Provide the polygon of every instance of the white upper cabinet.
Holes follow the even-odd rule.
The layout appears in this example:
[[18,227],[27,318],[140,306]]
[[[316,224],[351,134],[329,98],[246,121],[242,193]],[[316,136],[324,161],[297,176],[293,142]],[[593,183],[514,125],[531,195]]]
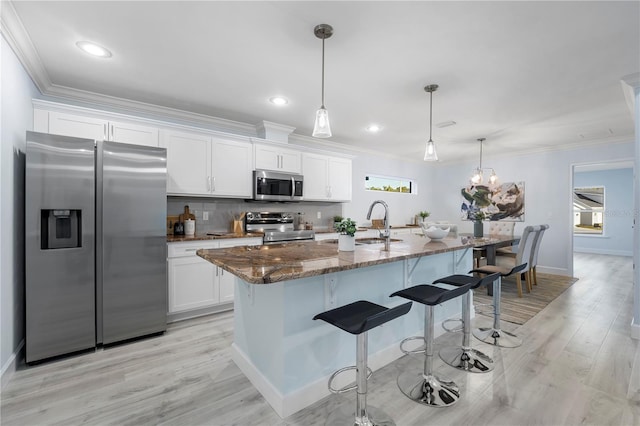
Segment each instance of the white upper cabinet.
[[167,190],[168,195],[187,195],[239,198],[249,198],[251,194],[251,162],[252,151],[250,143],[201,134],[181,132],[168,130],[161,131],[160,146],[167,148],[167,169],[168,173]]
[[301,152],[297,150],[287,148],[273,145],[254,143],[254,149],[255,169],[264,170],[270,170],[283,172],[300,174],[302,169],[301,162]]
[[108,139],[107,120],[56,112],[48,112],[48,128],[41,130],[36,130],[53,134],[98,140],[104,140]]
[[350,159],[329,156],[320,154],[310,153],[304,153],[302,156],[303,164],[304,186],[304,199],[310,201],[314,200],[323,201],[350,201],[352,196],[352,163]]
[[171,195],[185,194],[207,196],[211,196],[211,152],[212,138],[208,135],[180,132],[168,130],[161,132],[160,146],[167,149],[167,193]]
[[213,195],[222,197],[224,196],[250,198],[252,194],[252,145],[248,142],[242,142],[213,137],[212,146],[212,173],[211,190]]
[[156,147],[159,146],[159,132],[157,128],[127,123],[123,123],[110,121],[108,126],[109,132],[109,140],[117,142]]
[[158,146],[158,129],[153,127],[115,121],[55,111],[35,110],[34,111],[34,131],[97,140],[104,140],[148,146]]
[[338,157],[329,157],[328,162],[329,194],[331,200],[340,201],[351,201],[352,197],[352,160]]

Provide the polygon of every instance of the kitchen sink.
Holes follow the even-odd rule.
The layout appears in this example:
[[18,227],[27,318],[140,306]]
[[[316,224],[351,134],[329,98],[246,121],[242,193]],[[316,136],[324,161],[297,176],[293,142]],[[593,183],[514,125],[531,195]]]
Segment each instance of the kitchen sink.
[[[376,244],[383,243],[385,242],[385,238],[375,237],[371,237],[369,238],[357,238],[356,240],[356,244]],[[403,241],[400,239],[390,238],[390,242],[398,242]]]
[[[372,237],[367,238],[358,238],[355,240],[355,244],[358,245],[382,244],[385,242],[385,238]],[[339,239],[328,239],[326,240],[322,240],[319,242],[330,244],[337,244]],[[392,238],[391,237],[390,242],[399,242],[404,240]]]

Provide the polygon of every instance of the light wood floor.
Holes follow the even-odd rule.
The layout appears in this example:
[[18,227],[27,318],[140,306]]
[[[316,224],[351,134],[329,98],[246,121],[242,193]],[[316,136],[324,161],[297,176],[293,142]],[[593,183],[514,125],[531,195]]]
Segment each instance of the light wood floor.
[[[519,349],[499,349],[474,340],[473,346],[495,357],[496,369],[488,374],[469,374],[457,371],[436,359],[435,366],[439,375],[457,381],[463,397],[455,406],[440,409],[424,407],[406,399],[398,390],[395,381],[399,372],[409,368],[419,372],[423,363],[420,358],[405,357],[376,372],[370,381],[369,403],[385,409],[399,425],[559,425],[563,424],[640,425],[640,358],[637,341],[630,339],[632,296],[631,257],[576,255],[576,274],[580,280],[523,326],[505,324],[505,329],[514,330],[526,341]],[[171,325],[166,335],[18,370],[1,394],[1,425],[77,425],[81,424],[157,425],[321,425],[329,412],[341,404],[353,405],[353,395],[332,396],[286,419],[280,419],[229,358],[228,348],[233,335],[232,315],[225,313]],[[447,334],[437,339],[436,348],[459,342],[460,334]],[[488,320],[478,317],[476,324],[488,324]]]

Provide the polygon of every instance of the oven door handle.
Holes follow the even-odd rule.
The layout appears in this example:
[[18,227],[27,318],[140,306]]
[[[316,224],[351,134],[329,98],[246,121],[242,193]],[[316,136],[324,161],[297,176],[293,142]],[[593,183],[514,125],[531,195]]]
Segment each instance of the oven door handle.
[[294,198],[295,194],[295,180],[293,176],[291,178],[292,187],[291,190],[291,198]]

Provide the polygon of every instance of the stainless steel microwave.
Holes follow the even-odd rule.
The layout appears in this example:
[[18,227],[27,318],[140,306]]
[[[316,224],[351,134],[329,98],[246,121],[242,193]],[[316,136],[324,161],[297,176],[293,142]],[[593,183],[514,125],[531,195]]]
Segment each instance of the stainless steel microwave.
[[262,170],[255,170],[253,173],[253,199],[264,201],[301,201],[303,198],[303,175],[292,174]]

